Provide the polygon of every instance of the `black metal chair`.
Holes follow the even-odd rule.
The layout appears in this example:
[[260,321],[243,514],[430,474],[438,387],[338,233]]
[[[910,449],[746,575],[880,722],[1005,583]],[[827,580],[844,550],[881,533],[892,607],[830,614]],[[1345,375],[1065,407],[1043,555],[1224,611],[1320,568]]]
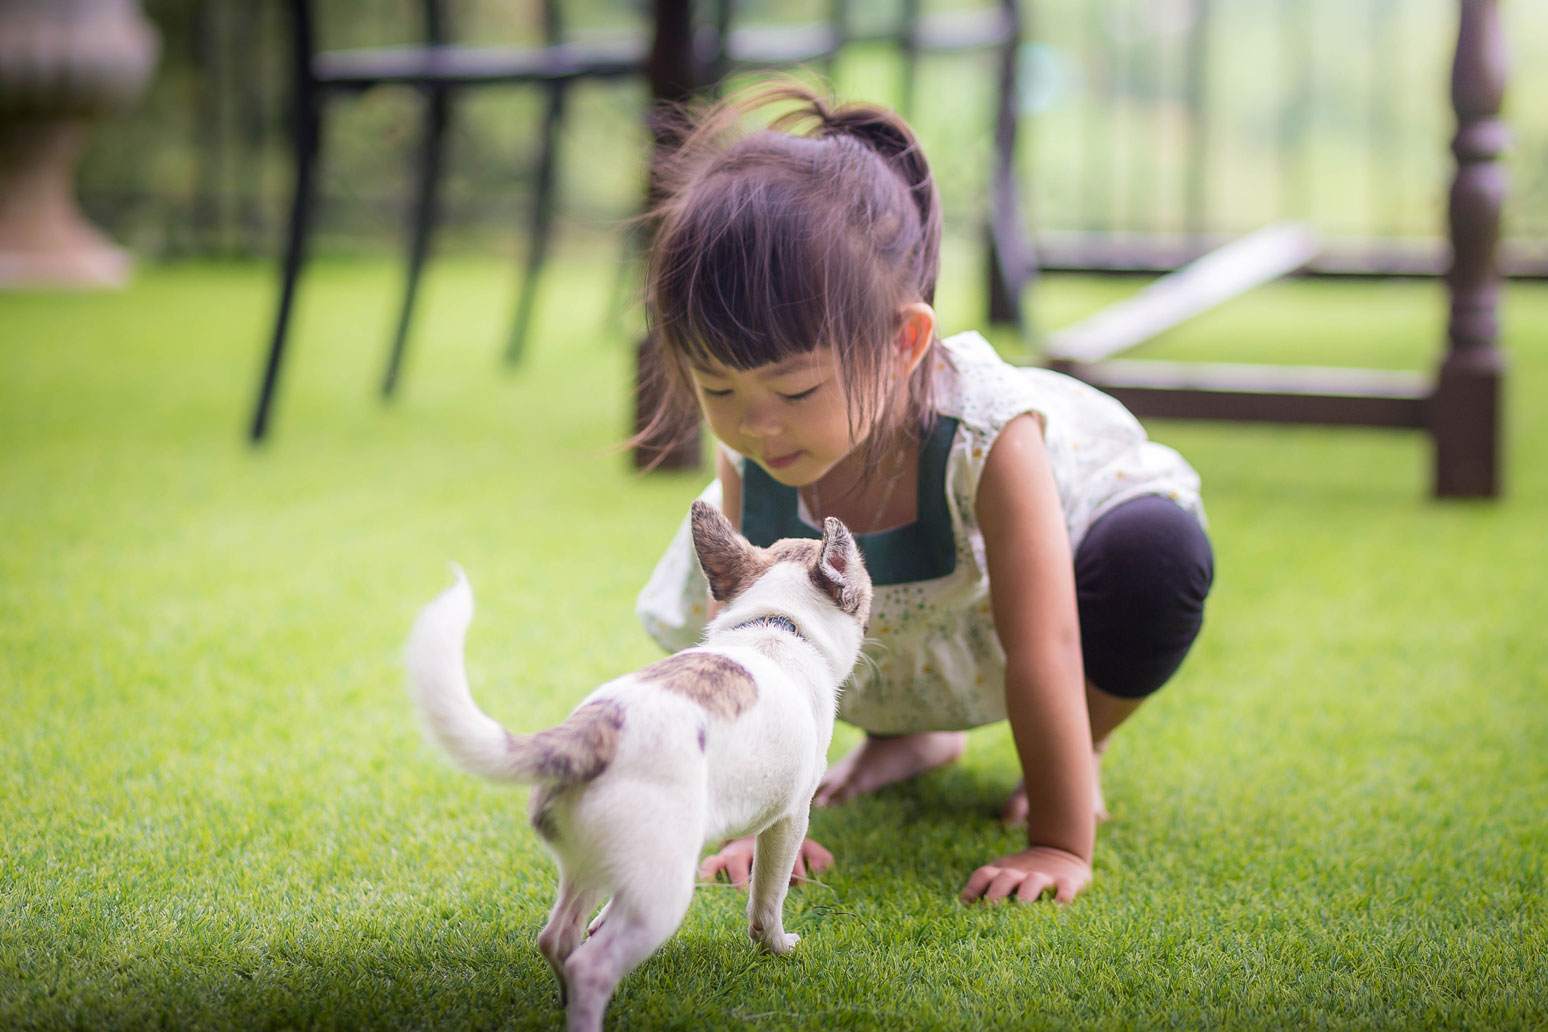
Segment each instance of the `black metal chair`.
[[547,98],[540,153],[535,173],[526,260],[506,359],[519,357],[530,323],[539,270],[546,256],[551,227],[557,136],[563,119],[566,88],[582,80],[640,76],[650,45],[644,35],[569,39],[561,22],[562,0],[543,0],[544,45],[526,47],[452,44],[443,0],[421,0],[425,33],[421,44],[318,52],[312,0],[291,0],[295,182],[283,260],[281,289],[271,341],[249,434],[255,443],[266,436],[287,340],[295,292],[314,212],[323,114],[333,95],[360,93],[385,84],[415,87],[425,98],[404,292],[381,389],[385,398],[395,390],[436,211],[452,94],[477,87],[530,85],[544,88]]

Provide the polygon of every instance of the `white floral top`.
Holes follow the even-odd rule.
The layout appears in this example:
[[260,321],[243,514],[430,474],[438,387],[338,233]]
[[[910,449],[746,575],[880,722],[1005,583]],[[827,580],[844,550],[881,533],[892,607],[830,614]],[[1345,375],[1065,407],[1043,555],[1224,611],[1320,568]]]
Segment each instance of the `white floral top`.
[[[940,439],[944,470],[927,483],[922,449],[919,510],[922,524],[933,519],[944,539],[948,522],[956,557],[928,578],[888,583],[888,574],[875,568],[867,541],[894,533],[859,536],[876,584],[866,654],[840,698],[840,717],[868,732],[886,734],[965,729],[1004,719],[1005,658],[992,622],[983,539],[974,513],[978,484],[993,443],[1006,423],[1026,412],[1039,416],[1073,551],[1098,517],[1125,501],[1151,493],[1170,497],[1204,523],[1198,475],[1174,450],[1149,440],[1137,420],[1118,401],[1070,377],[1044,369],[1017,367],[1004,362],[980,335],[970,331],[947,339],[937,354],[936,411],[944,426]],[[673,651],[696,644],[706,622],[707,587],[693,552],[686,518],[639,596],[636,609],[648,633]],[[747,490],[769,479],[740,461]],[[717,479],[699,497],[719,506],[722,492]],[[780,504],[795,512],[795,491],[786,488]],[[744,497],[744,530],[748,524],[748,498]]]

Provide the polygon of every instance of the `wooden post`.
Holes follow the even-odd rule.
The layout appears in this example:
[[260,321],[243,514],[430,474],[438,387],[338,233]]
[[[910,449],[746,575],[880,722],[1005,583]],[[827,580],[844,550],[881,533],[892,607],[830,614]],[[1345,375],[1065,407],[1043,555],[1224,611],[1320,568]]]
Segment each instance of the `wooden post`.
[[1021,298],[1024,285],[1035,272],[1035,261],[1025,242],[1022,229],[1016,169],[1017,132],[1019,119],[1018,65],[1021,28],[1018,3],[1008,0],[1002,4],[1006,40],[1000,44],[996,86],[998,94],[994,135],[995,152],[988,220],[985,276],[988,284],[987,313],[990,322],[1025,328],[1025,318]]
[[1508,58],[1496,0],[1460,0],[1460,23],[1453,67],[1451,96],[1458,123],[1452,147],[1457,163],[1449,199],[1449,229],[1453,258],[1446,280],[1450,301],[1447,353],[1440,369],[1430,411],[1435,459],[1435,495],[1439,497],[1497,497],[1500,490],[1501,392],[1505,360],[1497,345],[1497,310],[1501,282],[1496,262],[1500,217],[1508,179],[1499,159],[1510,142],[1509,129],[1500,117]]
[[[694,55],[690,0],[654,0],[655,32],[647,71],[655,105],[651,126],[658,149],[666,142],[666,128],[657,116],[669,106],[685,101],[704,85],[704,73]],[[636,468],[692,470],[700,467],[700,438],[696,431],[689,439],[676,441],[663,437],[641,441],[633,454]],[[637,345],[634,424],[636,433],[643,433],[648,427],[657,405],[661,383],[652,366],[655,361],[652,340],[647,336]],[[647,191],[647,203],[653,205],[659,196],[653,161]],[[650,246],[647,229],[646,248]]]
[[1208,74],[1208,62],[1211,50],[1213,0],[1195,0],[1193,21],[1187,41],[1185,94],[1189,117],[1189,139],[1183,202],[1184,230],[1192,247],[1198,248],[1208,229],[1207,203],[1210,172],[1209,165],[1211,142],[1209,121],[1211,84]]

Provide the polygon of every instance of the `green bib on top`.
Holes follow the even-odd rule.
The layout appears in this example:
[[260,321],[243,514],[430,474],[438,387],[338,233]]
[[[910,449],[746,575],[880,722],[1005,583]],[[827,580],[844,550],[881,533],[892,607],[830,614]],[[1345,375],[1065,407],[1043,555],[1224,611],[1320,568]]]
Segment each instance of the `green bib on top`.
[[[950,575],[955,568],[957,553],[945,488],[945,472],[959,421],[949,417],[938,417],[928,437],[921,443],[918,464],[917,519],[913,523],[876,533],[855,535],[874,585],[891,585],[930,580]],[[783,538],[821,538],[821,531],[802,521],[798,514],[797,489],[777,482],[755,462],[749,460],[743,465],[741,531],[754,546],[766,547]]]

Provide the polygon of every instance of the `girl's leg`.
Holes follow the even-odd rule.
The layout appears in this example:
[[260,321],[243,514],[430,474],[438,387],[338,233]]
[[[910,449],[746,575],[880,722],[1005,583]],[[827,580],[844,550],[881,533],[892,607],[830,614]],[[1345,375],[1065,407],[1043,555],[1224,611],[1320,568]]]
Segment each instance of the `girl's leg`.
[[[1099,779],[1100,761],[1111,734],[1177,671],[1202,627],[1204,604],[1213,580],[1213,556],[1208,539],[1196,519],[1166,498],[1147,495],[1119,506],[1094,523],[1074,557],[1089,719],[1091,726],[1098,819],[1106,819]],[[1025,787],[1020,785],[1001,811],[1001,818],[1011,824],[1026,818]]]
[[1107,811],[1101,785],[1100,767],[1111,733],[1140,707],[1147,697],[1129,698],[1111,695],[1101,690],[1088,680],[1086,684],[1086,694],[1092,734],[1095,812],[1098,823],[1107,820],[1110,815]]
[[827,771],[813,800],[816,806],[832,805],[857,796],[871,793],[884,786],[908,779],[958,759],[964,750],[966,737],[963,732],[936,732],[890,736],[869,736]]
[[1092,735],[1093,751],[1099,755],[1106,749],[1110,734],[1142,706],[1147,697],[1127,698],[1108,694],[1088,680],[1086,684],[1086,695]]

